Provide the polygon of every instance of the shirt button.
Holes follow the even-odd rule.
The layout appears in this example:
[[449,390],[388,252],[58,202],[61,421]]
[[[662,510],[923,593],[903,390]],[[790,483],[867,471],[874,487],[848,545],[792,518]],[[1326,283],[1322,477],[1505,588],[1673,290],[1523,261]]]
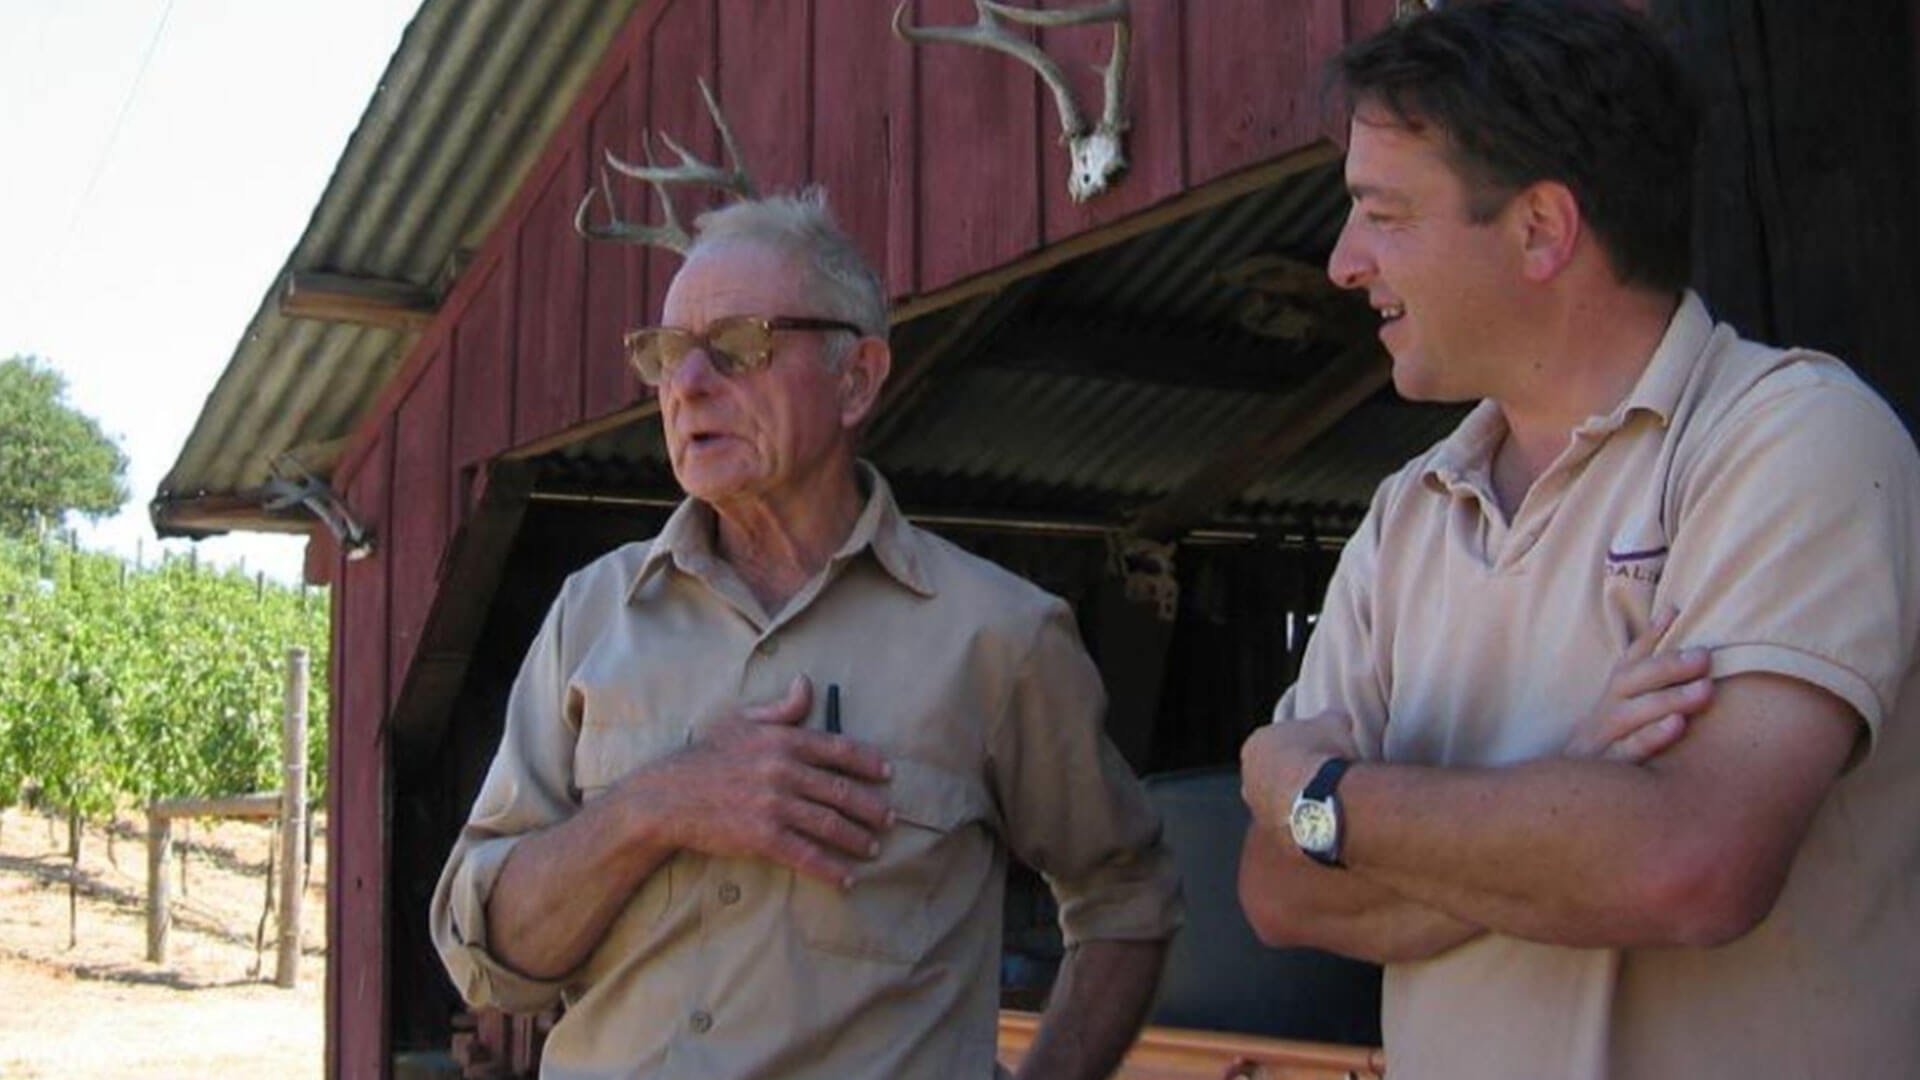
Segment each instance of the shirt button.
[[774,640],[769,639],[760,643],[756,650],[761,657],[773,657],[778,651],[778,645]]
[[731,905],[738,902],[741,897],[741,888],[734,882],[725,882],[719,888],[719,898],[722,904]]
[[711,1030],[712,1020],[711,1015],[704,1011],[695,1011],[690,1018],[690,1028],[696,1034],[704,1034]]

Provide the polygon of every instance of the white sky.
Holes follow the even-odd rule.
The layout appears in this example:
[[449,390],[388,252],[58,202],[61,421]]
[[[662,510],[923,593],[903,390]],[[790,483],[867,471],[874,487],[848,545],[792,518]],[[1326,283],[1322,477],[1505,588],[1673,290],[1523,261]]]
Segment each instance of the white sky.
[[[120,516],[81,531],[83,546],[154,557],[159,546],[146,510],[254,311],[301,232],[419,0],[0,0],[0,356],[36,352],[68,377],[68,402],[97,418],[129,455],[130,502]],[[298,580],[305,539],[233,533],[200,543],[201,557],[225,564],[239,561],[289,582]]]

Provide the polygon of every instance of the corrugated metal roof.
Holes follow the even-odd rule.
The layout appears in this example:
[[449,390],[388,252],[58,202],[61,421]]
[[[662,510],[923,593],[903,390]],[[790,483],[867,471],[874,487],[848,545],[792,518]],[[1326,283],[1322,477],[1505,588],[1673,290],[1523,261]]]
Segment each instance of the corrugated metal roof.
[[[427,0],[411,22],[287,264],[266,292],[154,502],[153,513],[162,535],[182,530],[166,513],[174,501],[211,495],[249,498],[269,477],[270,463],[288,452],[317,474],[329,471],[340,444],[375,401],[418,335],[391,330],[294,318],[281,314],[278,301],[288,274],[308,270],[409,282],[443,294],[451,284],[450,269],[483,241],[614,36],[642,0]],[[263,515],[247,524],[270,529],[275,522]],[[304,528],[304,521],[288,518],[283,527]]]

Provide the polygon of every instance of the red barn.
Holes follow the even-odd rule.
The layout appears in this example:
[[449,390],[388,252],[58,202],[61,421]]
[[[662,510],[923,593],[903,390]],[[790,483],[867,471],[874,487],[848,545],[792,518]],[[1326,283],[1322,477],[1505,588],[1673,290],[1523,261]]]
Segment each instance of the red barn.
[[[517,658],[564,574],[620,541],[650,534],[676,498],[650,401],[621,362],[620,332],[655,319],[677,257],[655,250],[583,241],[573,221],[607,151],[639,161],[646,131],[672,136],[709,162],[725,157],[697,83],[708,82],[762,190],[817,182],[890,283],[896,376],[867,447],[912,515],[1072,599],[1114,694],[1113,737],[1143,772],[1230,766],[1239,741],[1290,679],[1336,551],[1380,476],[1443,434],[1458,413],[1392,399],[1365,314],[1318,276],[1345,210],[1334,124],[1317,82],[1326,57],[1394,16],[1395,0],[1132,0],[1123,99],[1130,167],[1108,192],[1074,202],[1054,97],[1033,69],[997,52],[896,39],[888,0],[427,1],[413,21],[284,274],[273,285],[152,508],[163,535],[263,528],[310,532],[309,576],[335,585],[328,1076],[364,1078],[430,1069],[458,1041],[473,1075],[516,1075],[532,1063],[531,1025],[484,1018],[470,1036],[425,936],[426,897],[493,750]],[[1708,92],[1710,133],[1701,179],[1700,282],[1717,309],[1756,335],[1827,346],[1850,358],[1912,417],[1920,385],[1905,366],[1920,337],[1903,310],[1916,285],[1920,119],[1915,6],[1882,0],[1811,12],[1786,2],[1654,3]],[[1157,1017],[1163,1024],[1367,1043],[1364,1004],[1296,1018],[1274,982],[1251,1015],[1229,972],[1188,955]],[[1135,1055],[1140,1075],[1215,1075],[1238,1052],[1293,1054],[1300,1069],[1377,1070],[1377,1054],[1164,1036]],[[1083,114],[1100,116],[1114,35],[1105,24],[1018,32],[1057,61]],[[1048,916],[1030,883],[1009,898],[1007,1003],[1030,1003],[1045,990]],[[1307,974],[1365,999],[1367,972],[1302,955]],[[970,0],[920,0],[909,14],[921,25],[972,23]],[[659,216],[647,189],[617,177],[610,196],[625,220]],[[1227,873],[1219,852],[1194,851],[1190,874]]]

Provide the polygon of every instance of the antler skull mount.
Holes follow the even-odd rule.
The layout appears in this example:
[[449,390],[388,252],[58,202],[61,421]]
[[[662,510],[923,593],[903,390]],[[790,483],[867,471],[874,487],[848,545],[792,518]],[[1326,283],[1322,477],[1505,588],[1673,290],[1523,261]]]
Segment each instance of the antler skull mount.
[[[1124,91],[1130,42],[1131,0],[1107,0],[1080,8],[1035,10],[993,0],[974,0],[978,19],[970,26],[919,27],[906,25],[905,16],[909,0],[901,0],[892,20],[895,33],[909,43],[939,42],[972,45],[1009,55],[1032,67],[1054,93],[1064,141],[1070,152],[1069,195],[1079,203],[1107,190],[1109,183],[1127,169],[1123,137],[1129,125],[1124,112]],[[1001,19],[1027,26],[1051,28],[1111,22],[1114,26],[1113,53],[1103,69],[1104,101],[1100,122],[1089,130],[1060,66],[1033,42],[1002,24]]]
[[[680,221],[667,185],[688,184],[717,188],[744,199],[757,197],[757,188],[747,170],[737,142],[704,78],[697,81],[708,112],[716,125],[732,167],[725,169],[703,161],[662,131],[661,139],[680,159],[679,165],[660,167],[654,157],[651,132],[642,132],[641,147],[646,164],[637,165],[618,158],[610,149],[602,150],[608,166],[617,172],[652,185],[662,207],[662,224],[651,226],[626,221],[619,216],[606,167],[601,169],[599,186],[588,190],[578,205],[574,219],[575,231],[587,239],[657,246],[685,255],[693,240]],[[608,209],[608,224],[595,226],[590,219],[590,209],[596,195],[603,197]]]

